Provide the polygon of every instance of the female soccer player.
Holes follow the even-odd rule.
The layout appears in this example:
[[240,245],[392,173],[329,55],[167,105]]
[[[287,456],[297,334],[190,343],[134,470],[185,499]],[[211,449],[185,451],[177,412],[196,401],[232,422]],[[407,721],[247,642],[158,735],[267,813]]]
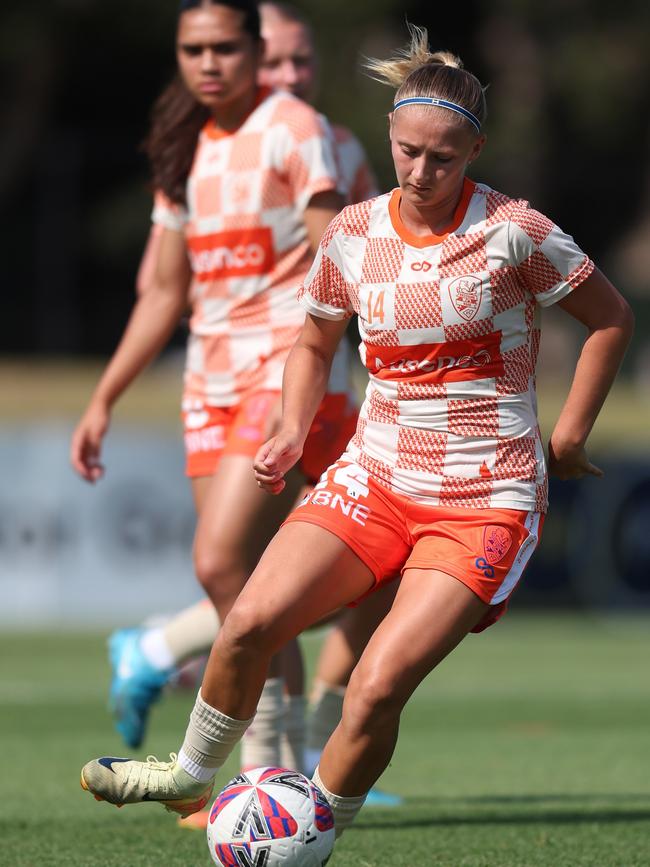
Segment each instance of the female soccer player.
[[[111,703],[117,728],[129,746],[139,746],[143,739],[151,705],[182,662],[195,655],[209,652],[220,625],[214,606],[207,600],[184,610],[160,626],[121,630],[112,634],[109,644],[113,673]],[[396,588],[390,587],[368,599],[362,606],[344,611],[327,637],[319,661],[307,736],[308,766],[315,767],[321,749],[339,720],[346,684],[363,647],[389,607]],[[290,93],[308,102],[315,98],[318,61],[311,28],[300,12],[289,5],[267,2],[260,4],[260,22],[265,51],[258,72],[258,84]],[[242,746],[242,767],[274,763],[303,769],[304,722],[303,682],[293,656],[286,680],[290,691],[283,697],[281,679],[275,678],[266,683],[255,725],[248,730]],[[333,124],[334,152],[348,203],[371,198],[378,192],[362,146],[349,130]],[[138,277],[138,292],[145,292],[152,280],[162,226],[155,222]],[[385,806],[400,803],[397,796],[374,789],[367,802]],[[308,476],[316,479],[326,466],[312,448],[313,459],[306,468]],[[349,411],[343,406],[342,430],[348,428]],[[196,825],[202,817],[197,816],[183,826]]]
[[[133,379],[160,350],[189,305],[191,317],[183,400],[187,468],[199,517],[194,550],[195,572],[223,619],[248,575],[254,551],[260,552],[294,501],[290,491],[285,501],[272,504],[252,477],[252,458],[279,418],[279,398],[283,365],[306,317],[294,295],[306,274],[323,231],[342,203],[339,178],[326,123],[312,108],[293,97],[258,87],[257,78],[263,48],[257,4],[251,0],[183,0],[178,20],[177,55],[180,78],[165,91],[157,104],[148,144],[157,194],[153,220],[163,230],[155,244],[155,271],[137,301],[123,337],[72,437],[71,460],[79,474],[92,483],[101,477],[100,452],[113,404]],[[304,465],[307,476],[315,480],[327,463],[312,468],[337,438],[336,420],[347,404],[346,381],[325,400]],[[139,692],[128,695],[130,713],[121,713],[120,704],[126,695],[115,680],[113,697],[121,734],[134,746],[140,741],[152,690],[158,690],[168,675],[165,671]],[[131,669],[136,649],[126,634],[110,650]],[[306,476],[297,471],[292,484],[295,496]]]
[[155,800],[178,812],[190,812],[209,798],[213,777],[251,720],[273,654],[297,633],[335,607],[354,601],[397,574],[402,574],[396,600],[356,665],[345,700],[342,719],[326,746],[314,777],[333,809],[338,836],[351,822],[394,751],[401,711],[418,684],[471,631],[480,631],[499,619],[538,542],[547,500],[547,475],[535,407],[534,372],[539,342],[538,308],[555,303],[588,328],[570,391],[549,441],[549,466],[561,479],[603,474],[588,459],[584,445],[618,369],[633,328],[628,304],[568,235],[522,200],[511,199],[465,177],[484,146],[485,99],[482,85],[450,54],[428,52],[426,32],[413,27],[411,47],[393,60],[369,64],[376,78],[397,87],[390,123],[390,141],[399,187],[390,194],[347,208],[330,224],[300,295],[309,316],[284,370],[282,426],[255,456],[256,479],[262,488],[278,494],[297,459],[326,384],[329,364],[351,312],[358,312],[362,354],[370,379],[357,430],[345,453],[278,532],[231,611],[214,646],[181,750],[167,763],[101,759],[85,765],[81,784],[99,797],[118,804]]

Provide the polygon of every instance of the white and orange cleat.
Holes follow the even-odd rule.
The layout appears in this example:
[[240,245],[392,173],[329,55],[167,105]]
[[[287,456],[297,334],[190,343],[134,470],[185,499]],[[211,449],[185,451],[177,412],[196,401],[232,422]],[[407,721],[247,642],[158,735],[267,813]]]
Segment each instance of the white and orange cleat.
[[153,756],[149,756],[145,763],[125,758],[103,757],[87,763],[81,770],[81,786],[94,795],[96,800],[103,800],[120,807],[126,804],[154,802],[159,803],[168,810],[186,817],[203,809],[209,801],[213,787],[213,780],[208,783],[196,781],[178,764],[176,755],[172,753],[169,762],[160,762]]

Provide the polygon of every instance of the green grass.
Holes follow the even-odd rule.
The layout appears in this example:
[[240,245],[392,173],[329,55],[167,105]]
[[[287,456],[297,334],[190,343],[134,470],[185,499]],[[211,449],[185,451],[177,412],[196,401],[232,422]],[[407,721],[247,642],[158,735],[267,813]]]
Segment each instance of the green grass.
[[[531,616],[515,612],[484,635],[470,637],[419,689],[405,713],[398,749],[381,785],[404,795],[408,802],[398,810],[366,809],[338,845],[329,867],[373,867],[381,865],[448,867],[639,867],[650,864],[650,633],[648,620],[592,620],[561,616]],[[105,712],[107,673],[103,636],[6,634],[0,637],[0,719],[3,791],[0,812],[0,865],[39,867],[191,867],[210,863],[203,835],[177,829],[174,818],[156,807],[115,808],[97,803],[77,785],[81,763],[99,754],[124,754]],[[175,693],[156,708],[147,750],[161,757],[178,746],[193,696]],[[311,659],[318,644],[312,636],[304,642]],[[223,782],[235,768],[233,761],[221,776]]]

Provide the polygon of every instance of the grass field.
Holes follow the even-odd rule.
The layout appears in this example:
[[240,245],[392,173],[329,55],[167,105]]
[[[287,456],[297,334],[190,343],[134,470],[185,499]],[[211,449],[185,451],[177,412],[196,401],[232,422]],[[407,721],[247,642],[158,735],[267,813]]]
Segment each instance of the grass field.
[[[639,867],[650,864],[650,622],[646,620],[592,620],[561,616],[532,616],[515,611],[483,636],[472,636],[422,685],[406,711],[398,750],[381,784],[406,796],[406,806],[395,811],[366,808],[337,847],[329,867],[373,867],[381,865],[453,867],[582,867]],[[0,686],[3,794],[0,815],[0,864],[10,867],[206,867],[210,862],[203,835],[177,829],[174,818],[153,805],[118,809],[96,802],[78,786],[79,767],[90,757],[124,752],[105,713],[105,698],[108,678],[103,635],[5,635],[0,636]],[[192,696],[175,693],[156,708],[147,751],[162,757],[179,745]],[[311,660],[318,643],[312,636],[304,641]],[[224,782],[236,767],[233,761],[219,778]]]

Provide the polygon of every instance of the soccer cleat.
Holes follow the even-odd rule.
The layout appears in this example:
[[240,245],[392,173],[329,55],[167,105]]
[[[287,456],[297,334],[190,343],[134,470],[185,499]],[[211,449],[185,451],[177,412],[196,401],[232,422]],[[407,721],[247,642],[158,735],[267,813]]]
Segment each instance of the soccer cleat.
[[113,673],[110,690],[109,707],[115,719],[115,727],[127,745],[133,748],[139,747],[144,738],[151,705],[158,700],[163,687],[174,673],[174,668],[161,670],[155,668],[147,661],[140,647],[140,641],[144,630],[139,628],[118,630],[109,637],[109,657]]
[[205,832],[209,823],[210,809],[201,810],[185,817],[179,818],[178,823],[179,827],[189,830]]
[[369,791],[363,806],[387,807],[391,808],[400,806],[404,803],[404,799],[400,795],[388,793],[376,788],[373,788]]
[[196,781],[178,764],[176,755],[172,753],[169,762],[160,762],[153,756],[149,756],[145,763],[125,758],[103,757],[87,763],[81,770],[81,787],[94,795],[96,800],[108,802],[120,807],[126,804],[153,802],[161,803],[168,811],[176,812],[184,817],[201,810],[209,801],[213,787],[213,780],[208,783]]

